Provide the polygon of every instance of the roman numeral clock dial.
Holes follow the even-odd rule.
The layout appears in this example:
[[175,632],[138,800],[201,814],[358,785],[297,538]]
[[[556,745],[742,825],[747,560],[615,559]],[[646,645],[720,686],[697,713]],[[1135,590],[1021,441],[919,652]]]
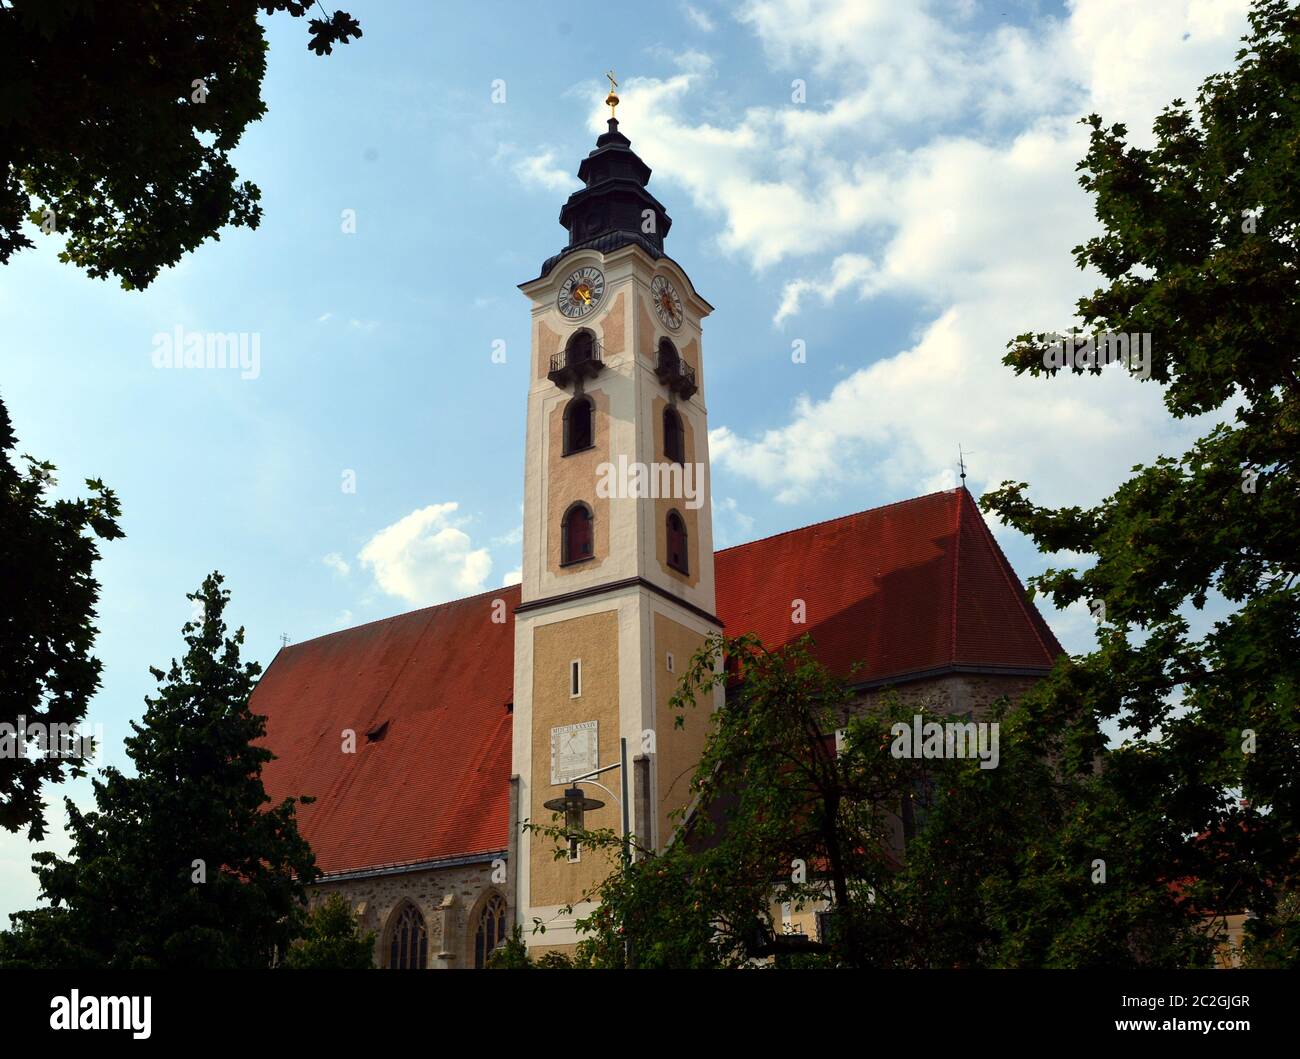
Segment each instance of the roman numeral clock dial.
[[671,330],[676,330],[681,326],[683,309],[681,300],[672,283],[665,276],[656,276],[651,284],[652,298],[655,310],[661,321]]
[[604,276],[598,268],[587,266],[575,270],[565,281],[558,294],[557,307],[566,318],[575,319],[582,318],[594,311],[603,297],[605,286]]

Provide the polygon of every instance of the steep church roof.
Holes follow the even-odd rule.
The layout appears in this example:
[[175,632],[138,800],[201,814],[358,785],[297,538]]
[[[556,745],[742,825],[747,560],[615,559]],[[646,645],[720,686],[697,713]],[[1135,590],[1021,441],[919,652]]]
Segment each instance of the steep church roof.
[[[751,631],[771,647],[810,633],[820,662],[855,684],[882,684],[941,671],[964,670],[1041,673],[1062,649],[1033,606],[966,489],[936,493],[838,518],[715,553],[717,608],[729,635]],[[791,623],[796,600],[803,600],[805,625]]]
[[[268,718],[265,743],[277,756],[264,769],[264,783],[273,800],[307,794],[317,801],[300,809],[300,825],[324,872],[338,872],[448,860],[504,850],[507,846],[514,654],[513,611],[521,599],[516,585],[290,645],[278,653],[254,693],[252,707]],[[967,491],[960,489],[929,495],[786,532],[716,553],[717,611],[730,635],[753,631],[772,647],[811,633],[822,663],[846,678],[854,661],[865,663],[852,677],[854,683],[877,685],[951,671],[1043,674],[1062,649],[1026,595]],[[344,730],[355,731],[356,753],[342,753]],[[791,622],[798,599],[803,601],[806,624]]]

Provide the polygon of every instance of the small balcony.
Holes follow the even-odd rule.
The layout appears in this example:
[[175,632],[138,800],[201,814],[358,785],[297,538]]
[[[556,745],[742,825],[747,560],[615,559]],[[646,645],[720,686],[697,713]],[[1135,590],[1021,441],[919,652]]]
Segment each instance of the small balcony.
[[661,382],[684,399],[689,399],[698,389],[696,373],[694,368],[673,351],[660,347],[655,374]]
[[591,378],[599,374],[604,368],[601,344],[585,332],[579,332],[570,339],[565,349],[551,356],[548,379],[561,388],[565,388],[577,378]]

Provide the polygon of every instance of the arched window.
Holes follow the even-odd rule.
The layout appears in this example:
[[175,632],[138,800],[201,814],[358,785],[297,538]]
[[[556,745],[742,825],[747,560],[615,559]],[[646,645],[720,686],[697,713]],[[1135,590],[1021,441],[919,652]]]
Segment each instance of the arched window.
[[415,905],[408,901],[404,904],[390,930],[387,967],[391,969],[423,969],[427,966],[428,934],[424,918]]
[[567,455],[592,447],[594,443],[594,405],[589,397],[579,396],[568,402],[564,410],[563,455]]
[[658,370],[663,371],[670,371],[674,374],[680,362],[680,358],[676,346],[665,336],[658,342]]
[[566,347],[566,364],[572,366],[592,359],[594,348],[594,335],[589,331],[584,329],[575,332],[568,340]]
[[681,515],[675,511],[671,511],[667,517],[667,559],[669,566],[685,574],[688,573],[687,533],[685,523]]
[[666,459],[679,464],[685,464],[685,445],[683,424],[680,415],[670,406],[665,408],[663,415],[664,451]]
[[576,503],[565,514],[562,526],[562,565],[575,563],[591,557],[593,553],[593,523],[591,511],[585,504]]
[[498,945],[504,941],[507,921],[507,906],[504,897],[494,892],[487,899],[478,920],[475,935],[475,968],[481,969],[486,967],[488,958]]

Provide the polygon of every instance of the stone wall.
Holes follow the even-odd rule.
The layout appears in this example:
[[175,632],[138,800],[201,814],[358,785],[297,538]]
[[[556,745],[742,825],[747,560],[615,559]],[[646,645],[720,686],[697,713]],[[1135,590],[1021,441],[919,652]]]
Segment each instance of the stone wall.
[[[962,716],[970,712],[974,721],[986,720],[992,704],[1004,696],[1014,702],[1042,678],[1033,676],[989,675],[956,673],[910,682],[894,689],[902,703],[925,707],[928,711],[945,715]],[[905,849],[904,825],[900,813],[890,813],[886,815],[892,832],[891,845],[895,856],[902,860]],[[857,701],[864,711],[880,704],[891,689],[880,688],[863,692]]]
[[507,929],[513,921],[513,909],[504,883],[492,884],[493,866],[491,862],[479,863],[338,880],[324,880],[310,889],[313,905],[333,893],[341,893],[357,914],[362,929],[376,932],[375,962],[380,968],[386,965],[390,929],[404,901],[410,900],[423,915],[429,935],[428,968],[473,968],[475,931],[483,904],[490,893],[499,892],[512,910]]
[[[959,715],[971,711],[976,721],[984,719],[993,703],[1004,695],[1014,702],[1042,678],[1034,676],[1014,676],[971,674],[950,674],[911,682],[894,689],[903,703],[923,704],[935,712]],[[879,703],[889,690],[885,687],[864,692],[859,701],[865,709]]]

